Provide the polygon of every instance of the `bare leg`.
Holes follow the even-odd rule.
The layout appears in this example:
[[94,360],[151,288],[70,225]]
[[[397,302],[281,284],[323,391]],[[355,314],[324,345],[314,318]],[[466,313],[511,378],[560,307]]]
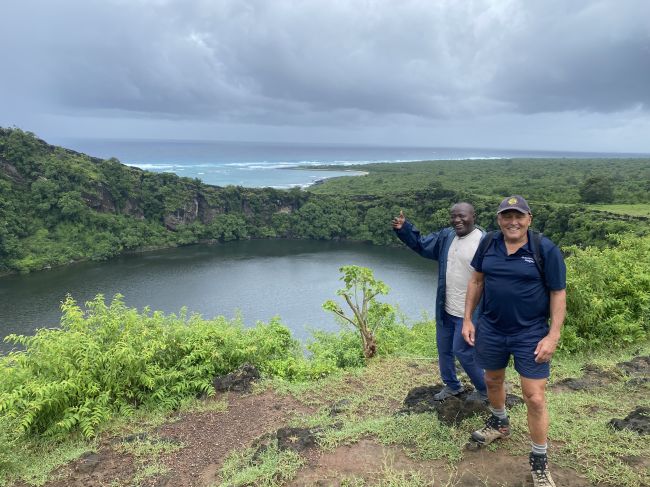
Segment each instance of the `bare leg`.
[[485,380],[487,388],[488,400],[493,409],[501,409],[505,407],[506,392],[505,391],[505,369],[501,369],[499,370],[485,370]]
[[549,418],[545,398],[545,390],[547,379],[532,379],[521,377],[521,383],[524,400],[527,406],[527,418],[530,435],[533,442],[541,445],[547,443],[547,438],[549,423]]

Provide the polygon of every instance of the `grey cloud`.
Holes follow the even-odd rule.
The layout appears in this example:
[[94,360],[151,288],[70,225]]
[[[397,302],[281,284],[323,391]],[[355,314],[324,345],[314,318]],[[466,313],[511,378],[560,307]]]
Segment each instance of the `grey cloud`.
[[647,110],[650,105],[650,36],[650,2],[629,0],[620,2],[565,2],[561,1],[545,2],[543,11],[538,3],[528,2],[528,6],[538,6],[529,10],[519,26],[509,37],[497,59],[498,69],[486,87],[491,96],[512,104],[516,111],[525,113],[582,110],[590,112],[616,112],[640,106]]
[[1,55],[11,74],[0,80],[0,87],[26,99],[38,98],[54,112],[70,112],[279,124],[321,124],[362,121],[372,117],[403,115],[424,119],[452,119],[499,112],[528,113],[574,110],[600,112],[617,111],[636,106],[648,108],[650,79],[647,20],[650,16],[650,3],[641,0],[520,2],[512,0],[432,1],[419,0],[313,1],[281,0],[165,1],[71,0],[52,2],[28,0],[6,8],[7,26],[0,34],[0,40],[14,48]]

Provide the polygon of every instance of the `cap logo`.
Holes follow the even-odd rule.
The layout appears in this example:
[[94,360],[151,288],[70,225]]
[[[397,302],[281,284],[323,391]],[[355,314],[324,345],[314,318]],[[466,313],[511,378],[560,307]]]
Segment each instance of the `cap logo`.
[[517,203],[518,202],[516,198],[511,198],[508,200],[508,204],[511,205],[513,205]]

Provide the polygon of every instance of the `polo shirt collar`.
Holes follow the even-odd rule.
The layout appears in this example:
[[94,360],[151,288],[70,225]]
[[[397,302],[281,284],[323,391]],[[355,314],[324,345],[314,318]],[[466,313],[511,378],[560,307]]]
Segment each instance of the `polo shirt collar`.
[[[526,251],[530,253],[532,253],[531,240],[531,232],[530,227],[527,231],[527,242],[519,249],[523,249]],[[502,241],[505,248],[505,240],[503,232],[499,231],[497,235],[497,239]]]

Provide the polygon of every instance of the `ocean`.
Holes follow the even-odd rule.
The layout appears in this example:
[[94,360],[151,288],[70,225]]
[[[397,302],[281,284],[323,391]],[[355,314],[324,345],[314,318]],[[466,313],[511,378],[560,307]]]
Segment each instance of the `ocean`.
[[[210,141],[116,139],[59,139],[50,142],[93,156],[103,158],[115,157],[125,164],[156,172],[170,172],[186,177],[197,178],[208,184],[221,186],[234,185],[249,187],[263,187],[286,188],[297,186],[306,187],[328,177],[364,174],[349,168],[355,164],[377,162],[405,162],[427,160],[499,159],[506,158],[598,158],[647,157],[647,154],[602,153],[468,148],[442,148],[373,146],[338,144]],[[325,164],[340,166],[340,170],[325,171],[309,167]]]

